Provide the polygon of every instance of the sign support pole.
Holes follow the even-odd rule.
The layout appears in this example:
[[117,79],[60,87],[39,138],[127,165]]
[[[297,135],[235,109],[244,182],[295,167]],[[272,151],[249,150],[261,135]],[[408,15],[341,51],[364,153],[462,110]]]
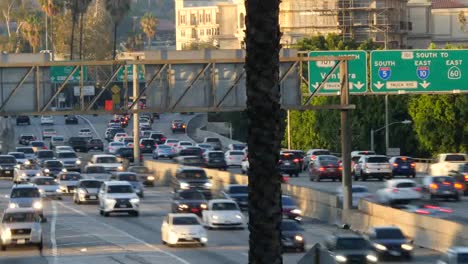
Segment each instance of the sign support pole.
[[[343,109],[341,112],[341,131],[342,165],[342,177],[343,199],[343,208],[345,211],[350,210],[352,206],[351,165],[351,133],[349,119],[350,110]],[[349,90],[348,67],[348,61],[341,61],[340,64],[341,100],[341,106],[345,106],[349,104]]]
[[[140,155],[139,134],[139,111],[138,113],[139,102],[135,102],[133,110],[134,109],[135,111],[133,115],[133,127],[134,149],[134,164],[140,165],[140,158],[139,160]],[[135,101],[138,97],[139,91],[138,67],[138,64],[133,64],[133,97]],[[136,59],[138,60],[138,56]]]

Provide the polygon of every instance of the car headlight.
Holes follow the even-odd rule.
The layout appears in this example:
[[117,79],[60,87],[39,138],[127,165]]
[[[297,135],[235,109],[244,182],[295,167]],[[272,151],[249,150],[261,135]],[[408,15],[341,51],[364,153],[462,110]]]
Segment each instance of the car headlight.
[[378,260],[378,258],[376,256],[372,255],[367,255],[366,258],[368,261],[373,262],[377,262]]
[[153,176],[149,176],[148,175],[147,180],[151,181],[155,180],[155,177]]
[[190,207],[188,205],[184,204],[180,204],[178,207],[181,209],[187,209]]
[[212,215],[212,219],[217,220],[218,218],[218,216],[216,215]]
[[79,189],[78,192],[80,195],[84,195],[88,192],[84,189]]
[[57,188],[56,191],[58,193],[62,193],[62,190],[59,188]]
[[118,165],[117,170],[122,171],[124,170],[123,166],[119,166]]
[[27,160],[23,163],[26,165],[30,165],[32,163],[28,160]]
[[180,184],[180,188],[183,189],[189,189],[190,187],[190,185],[189,184],[185,182],[181,182]]
[[9,206],[9,208],[13,208],[11,209],[16,208],[19,206],[15,203],[10,203]]
[[204,185],[205,188],[211,188],[212,187],[212,183],[210,182],[206,182]]
[[22,177],[26,177],[28,175],[26,173],[22,173],[21,175]]
[[19,169],[21,167],[20,164],[15,165],[14,167]]
[[11,237],[11,232],[10,228],[6,228],[3,232],[2,234],[2,238],[5,239],[10,239]]
[[401,247],[403,249],[409,251],[413,250],[413,246],[408,244],[402,244]]
[[376,243],[374,245],[375,248],[382,251],[386,251],[387,249],[387,247],[383,245]]
[[290,211],[292,212],[291,213],[299,215],[302,215],[302,211],[299,209],[294,209]]
[[129,202],[134,203],[138,203],[141,201],[137,198],[133,198],[129,200],[131,201]]
[[44,194],[45,191],[43,189],[39,189],[39,192],[42,194]]
[[77,160],[76,163],[78,165],[80,165],[82,163],[81,160]]
[[50,171],[50,170],[46,168],[47,169],[44,169],[45,174],[46,173],[49,173]]
[[236,214],[235,217],[238,219],[242,219],[242,216],[240,214]]
[[38,171],[38,173],[36,173],[36,176],[40,176],[41,175]]
[[200,204],[200,208],[203,209],[207,210],[206,209],[208,208],[206,204]]
[[67,172],[67,170],[68,169],[64,168],[60,171],[65,172]]
[[105,200],[106,203],[113,203],[117,201],[115,199],[107,198]]
[[303,237],[300,235],[295,235],[294,238],[297,242],[298,241],[302,242],[303,241]]
[[335,260],[338,262],[346,262],[347,260],[347,258],[346,257],[341,255],[337,255],[336,257],[335,255]]
[[201,237],[200,240],[201,243],[207,243],[208,239],[209,238],[203,237]]
[[33,203],[33,208],[37,210],[39,210],[43,208],[43,206],[41,202],[37,201]]

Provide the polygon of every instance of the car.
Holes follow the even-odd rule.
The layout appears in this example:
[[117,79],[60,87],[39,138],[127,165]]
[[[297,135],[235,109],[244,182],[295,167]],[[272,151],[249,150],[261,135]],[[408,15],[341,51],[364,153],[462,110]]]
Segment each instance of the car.
[[27,162],[29,163],[29,161],[25,154],[22,152],[8,152],[7,155],[13,156],[18,164],[23,164]]
[[65,119],[65,123],[66,125],[71,124],[79,124],[78,118],[74,115],[68,115]]
[[16,147],[16,152],[24,153],[25,157],[30,161],[34,160],[34,149],[31,147]]
[[16,159],[14,156],[10,155],[0,155],[0,177],[4,177],[13,179],[14,175],[14,170],[17,164],[18,164]]
[[154,139],[156,143],[156,144],[160,145],[158,144],[165,144],[166,138],[164,134],[160,133],[151,133],[149,137],[150,138]]
[[464,186],[464,193],[467,194],[468,194],[468,163],[460,163],[462,164],[458,164],[458,168],[449,172],[449,176],[453,177],[456,181],[463,184]]
[[8,208],[33,208],[36,213],[43,219],[45,219],[43,211],[43,203],[39,187],[37,185],[29,184],[15,184],[11,189],[9,197],[9,201]]
[[124,133],[125,135],[125,130],[119,126],[118,128],[111,128],[106,136],[106,140],[109,142],[114,141],[114,138],[117,133]]
[[351,173],[352,177],[355,177],[355,172],[356,170],[360,170],[360,168],[358,164],[359,164],[358,162],[362,155],[356,155],[352,157],[351,158]]
[[17,184],[24,183],[28,183],[34,177],[39,176],[43,176],[41,167],[40,167],[36,164],[31,162],[27,162],[27,163],[22,164],[14,170],[14,175],[13,182]]
[[202,211],[202,220],[205,226],[210,229],[217,228],[233,228],[244,229],[246,226],[246,221],[239,207],[235,201],[228,199],[213,199],[208,202],[208,208]]
[[223,170],[227,170],[228,166],[225,159],[225,154],[221,151],[207,151],[203,153],[204,166],[207,168],[215,168]]
[[45,176],[49,176],[55,178],[62,172],[67,172],[67,171],[62,161],[53,159],[55,160],[44,160],[42,164],[42,169],[43,173]]
[[197,190],[180,190],[174,193],[171,209],[171,213],[193,213],[199,216],[202,216],[202,211],[207,209],[207,204],[208,202],[206,198],[203,193]]
[[33,208],[8,208],[4,211],[0,227],[0,247],[1,251],[5,251],[9,245],[18,245],[31,244],[36,246],[41,251],[43,248],[43,239],[42,234],[41,219],[40,217]]
[[284,249],[293,249],[301,252],[305,252],[305,247],[304,230],[296,221],[287,219],[283,219],[280,226],[281,232],[281,244]]
[[58,146],[62,146],[65,145],[65,140],[64,136],[61,136],[55,135],[50,137],[50,142],[49,149],[51,149],[51,150]]
[[454,246],[456,247],[451,247],[446,250],[441,256],[439,260],[437,260],[436,264],[454,264],[467,263],[468,261],[468,247],[458,246]]
[[188,141],[179,141],[175,147],[175,148],[178,153],[183,149],[188,147],[192,147],[195,145],[192,142]]
[[81,173],[78,172],[62,172],[58,174],[57,178],[57,182],[61,191],[62,194],[71,194],[75,193],[76,187],[79,181],[84,178],[79,174]]
[[68,140],[68,145],[72,147],[74,151],[81,152],[88,152],[88,146],[87,148],[88,143],[88,139],[84,137],[70,137]]
[[246,155],[242,161],[241,164],[241,172],[242,174],[246,174],[249,170],[249,161],[247,155]]
[[173,134],[179,132],[186,133],[186,123],[181,120],[173,120],[171,123],[171,129]]
[[247,185],[235,184],[230,184],[226,186],[225,187],[223,193],[225,197],[234,200],[238,205],[242,211],[247,211],[248,207],[248,187]]
[[423,178],[422,189],[422,194],[424,199],[428,200],[437,199],[435,198],[453,199],[456,201],[460,201],[464,191],[464,184],[456,181],[455,178],[448,176],[426,176]]
[[333,181],[342,180],[342,167],[340,164],[338,157],[331,155],[317,155],[315,159],[309,163],[309,175],[310,181],[320,181],[323,179],[330,179]]
[[88,151],[95,150],[105,151],[104,150],[104,144],[102,140],[100,139],[89,139],[87,143],[87,147]]
[[34,141],[30,142],[31,147],[32,147],[34,152],[36,152],[40,150],[46,150],[48,149],[44,141]]
[[120,133],[116,133],[113,138],[113,141],[122,141],[123,138],[128,137],[128,134],[123,132],[118,132]]
[[296,201],[290,196],[286,195],[282,195],[281,200],[282,198],[282,212],[283,218],[291,219],[300,222],[303,220],[302,212],[297,205]]
[[154,172],[144,166],[129,166],[127,169],[128,172],[131,172],[136,174],[140,182],[142,182],[144,186],[154,186],[155,179],[154,174]]
[[229,144],[228,146],[228,150],[234,150],[243,151],[247,146],[246,144],[242,143],[232,143],[234,144]]
[[167,146],[175,147],[180,140],[171,138],[169,138],[165,141],[164,145],[169,145]]
[[42,197],[44,197],[61,200],[62,198],[62,194],[60,188],[58,184],[53,177],[43,176],[37,176],[31,179],[31,183],[37,186]]
[[132,137],[123,137],[125,138],[121,138],[120,141],[123,142],[126,147],[133,147],[134,142],[134,138]]
[[301,172],[300,161],[299,156],[298,158],[295,154],[289,153],[282,153],[284,154],[280,154],[278,164],[278,171],[282,174],[287,174],[291,177],[293,176],[298,177],[300,172]]
[[[280,153],[280,154],[287,153],[293,154],[295,156],[299,159],[299,164],[301,168],[303,168],[304,158],[306,153],[304,151],[300,150],[282,150]],[[247,145],[244,152],[247,153]]]
[[392,173],[393,177],[398,176],[405,176],[409,178],[415,178],[416,176],[416,164],[413,159],[413,158],[406,156],[394,156],[396,157],[391,157],[389,161],[392,167]]
[[[374,195],[370,192],[367,186],[361,185],[352,185],[351,189],[352,195],[352,206],[353,208],[357,208],[359,203],[359,200],[364,199],[373,199]],[[336,193],[340,204],[341,206],[343,203],[343,189],[340,185],[337,189]]]
[[41,121],[40,121],[41,123],[39,124],[44,125],[54,125],[54,120],[53,116],[41,116]]
[[376,178],[382,182],[384,178],[391,179],[392,177],[392,169],[387,157],[382,155],[369,155],[365,156],[361,156],[358,162],[359,169],[355,171],[354,180],[356,181],[360,180],[365,181],[371,177]]
[[190,147],[186,147],[182,149],[178,152],[178,156],[196,156],[202,158],[203,154],[203,150],[197,147],[192,147],[192,146]]
[[222,150],[222,143],[220,139],[215,137],[206,137],[205,139],[204,137],[203,143],[207,143],[213,146],[214,150]]
[[21,124],[31,125],[30,119],[29,116],[24,115],[20,115],[16,117],[16,124],[17,126]]
[[205,164],[203,159],[199,156],[179,156],[175,158],[174,157],[174,161],[182,166],[188,166],[201,167]]
[[426,201],[422,200],[420,201],[416,201],[409,204],[394,204],[392,207],[400,210],[416,214],[434,217],[435,218],[440,218],[444,219],[452,217],[453,209],[445,206],[441,206],[438,202],[434,201]]
[[56,154],[56,159],[64,164],[64,168],[68,171],[75,171],[80,172],[81,170],[81,166],[82,162],[75,152],[73,151],[57,151]]
[[390,257],[396,258],[400,258],[408,260],[412,259],[412,254],[414,247],[412,244],[412,241],[406,238],[400,228],[393,226],[379,226],[370,228],[366,233],[366,238],[370,241],[375,253],[380,260]]
[[229,150],[225,152],[225,158],[226,164],[228,167],[233,166],[241,166],[241,163],[244,158],[245,154],[243,151],[239,151]]
[[142,117],[140,117],[139,122],[140,129],[142,127],[151,127],[151,123],[150,119]]
[[88,165],[99,165],[105,168],[106,172],[118,171],[122,171],[124,169],[123,168],[122,164],[118,161],[116,156],[112,155],[104,154],[95,154],[97,155],[93,155],[88,163]]
[[140,198],[144,198],[144,191],[143,186],[138,177],[136,173],[132,172],[128,172],[126,171],[124,172],[112,172],[112,173],[109,179],[111,181],[124,181],[129,182],[132,186],[135,192]]
[[163,158],[167,158],[171,159],[175,157],[177,154],[174,148],[168,145],[162,144],[164,145],[157,145],[153,151],[152,154],[152,158],[155,159]]
[[155,139],[147,138],[143,138],[139,140],[140,148],[140,152],[143,153],[152,153],[153,151],[157,146],[157,145],[154,140]]
[[327,238],[324,243],[324,247],[335,260],[335,263],[377,263],[379,259],[373,251],[373,249],[369,241],[363,236],[355,233],[347,232],[340,232],[332,235]]
[[73,199],[74,203],[78,204],[90,202],[97,202],[98,200],[98,194],[102,181],[94,179],[82,179],[77,182],[75,191],[73,195]]
[[48,139],[52,138],[51,137],[56,135],[57,133],[55,129],[51,128],[45,128],[44,130],[43,128],[42,134],[42,138],[43,140]]
[[[194,146],[201,148],[204,154],[207,151],[214,151],[214,149],[213,145],[206,143],[199,143]],[[224,156],[224,151],[223,154]]]
[[[135,162],[134,158],[134,154],[135,150],[133,147],[121,147],[123,148],[119,148],[116,152],[115,155],[117,158],[118,162],[122,163],[126,162],[130,163],[134,163]],[[139,159],[140,160],[138,161],[143,162],[143,156],[140,152]]]
[[357,156],[361,156],[376,155],[375,151],[367,150],[359,150],[357,151],[352,151],[351,153],[351,157]]
[[198,190],[203,192],[203,193],[208,199],[211,198],[211,192],[212,184],[207,176],[205,171],[201,168],[192,167],[184,166],[180,166],[176,171],[175,175],[171,179],[171,186],[174,191],[183,190]]
[[37,138],[32,134],[21,134],[19,138],[18,139],[18,144],[22,145],[26,145],[26,146],[30,144],[30,142],[35,141]]
[[100,165],[87,165],[83,168],[82,173],[83,178],[100,180],[101,181],[107,181],[110,176],[109,172],[102,166]]
[[415,181],[407,179],[394,179],[385,181],[385,187],[376,191],[376,199],[378,203],[391,205],[399,203],[408,203],[415,200],[419,200],[422,198],[421,189],[422,188],[418,187]]
[[92,138],[92,134],[93,136],[91,129],[87,128],[81,128],[78,133],[78,136],[81,137]]
[[306,153],[303,159],[302,168],[303,170],[307,170],[309,166],[309,163],[315,159],[317,155],[331,155],[331,152],[327,149],[309,149]]
[[170,246],[174,245],[187,244],[195,244],[205,246],[208,241],[207,233],[200,222],[199,218],[194,214],[173,214],[171,213],[164,217],[161,227],[161,237],[163,244],[166,244]]
[[117,150],[123,147],[125,147],[125,144],[122,142],[117,142],[113,141],[115,142],[110,142],[108,145],[107,152],[110,154],[116,154]]
[[129,182],[125,181],[106,181],[101,184],[98,197],[99,201],[99,211],[102,216],[108,217],[112,213],[127,213],[133,216],[139,216],[139,208],[140,200],[134,190],[132,186]]
[[55,148],[55,152],[62,152],[69,151],[74,152],[74,150],[71,146],[65,145],[63,146],[56,146]]

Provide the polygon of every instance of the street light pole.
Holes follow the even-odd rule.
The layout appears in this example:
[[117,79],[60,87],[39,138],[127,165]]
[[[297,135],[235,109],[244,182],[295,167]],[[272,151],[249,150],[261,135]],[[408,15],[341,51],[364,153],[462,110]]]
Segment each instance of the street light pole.
[[370,149],[372,151],[374,151],[374,129],[371,129],[371,133],[370,134],[371,138]]
[[389,116],[388,109],[389,111],[388,102],[388,95],[386,95],[385,98],[385,134],[385,143],[386,155],[388,154],[389,146]]
[[383,129],[387,130],[386,131],[386,150],[388,153],[388,136],[387,138],[389,127],[391,126],[398,123],[403,124],[410,124],[413,122],[410,120],[405,120],[401,121],[393,122],[382,127],[374,130],[375,129],[371,129],[371,150],[374,151],[374,137],[375,133]]

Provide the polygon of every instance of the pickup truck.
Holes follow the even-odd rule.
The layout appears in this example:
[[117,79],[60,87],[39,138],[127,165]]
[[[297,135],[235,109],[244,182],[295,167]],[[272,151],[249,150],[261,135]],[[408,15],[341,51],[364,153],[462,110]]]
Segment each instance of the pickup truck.
[[93,155],[89,162],[88,161],[88,165],[99,165],[103,167],[104,167],[105,171],[108,172],[116,171],[120,171],[124,170],[122,164],[118,161],[116,156],[107,154],[99,154],[97,155]]
[[437,158],[435,163],[431,164],[429,168],[428,174],[434,176],[440,176],[449,175],[450,171],[452,171],[457,170],[460,164],[468,161],[468,155],[463,153],[445,153],[443,154],[439,154]]

